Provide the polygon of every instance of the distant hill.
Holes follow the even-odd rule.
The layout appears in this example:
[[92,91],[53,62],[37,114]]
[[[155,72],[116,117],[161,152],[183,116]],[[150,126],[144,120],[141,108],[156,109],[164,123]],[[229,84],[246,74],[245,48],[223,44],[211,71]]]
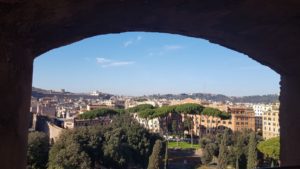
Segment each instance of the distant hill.
[[169,99],[184,99],[188,98],[197,99],[202,99],[220,102],[225,102],[229,101],[235,103],[270,103],[277,102],[279,99],[279,95],[274,94],[264,95],[244,96],[240,97],[228,96],[220,94],[214,94],[198,93],[188,94],[182,93],[184,94],[180,94],[174,95],[176,94],[155,95],[151,95],[147,97],[158,99],[164,99],[162,98]]
[[77,93],[67,92],[57,91],[49,90],[33,87],[32,88],[32,96],[37,98],[46,97],[51,97],[55,96],[59,97],[63,97],[67,96],[69,98],[78,98],[80,97],[88,99],[89,98],[97,99],[98,98],[104,99],[108,99],[112,97],[114,95],[103,93],[101,95],[97,96],[91,96],[90,94],[86,93]]
[[[140,97],[137,97],[137,99],[145,98],[146,100],[147,98],[154,99],[184,99],[188,98],[197,99],[202,99],[220,102],[227,102],[227,101],[235,103],[273,103],[278,101],[279,99],[279,95],[275,94],[264,95],[242,96],[243,97],[228,96],[220,94],[197,93],[189,94],[183,93],[181,94],[170,94],[158,95],[160,94]],[[69,92],[64,92],[49,90],[42,89],[34,87],[32,87],[32,96],[35,97],[39,98],[47,96],[59,96],[57,97],[64,96],[73,97],[96,98],[108,99],[114,95],[111,94],[106,94],[104,93],[99,96],[91,96],[88,94],[73,93]]]
[[278,102],[279,100],[279,95],[273,94],[269,94],[271,95],[260,95],[262,96],[258,95],[251,96],[235,97],[231,97],[232,101],[232,102],[249,103],[271,103]]

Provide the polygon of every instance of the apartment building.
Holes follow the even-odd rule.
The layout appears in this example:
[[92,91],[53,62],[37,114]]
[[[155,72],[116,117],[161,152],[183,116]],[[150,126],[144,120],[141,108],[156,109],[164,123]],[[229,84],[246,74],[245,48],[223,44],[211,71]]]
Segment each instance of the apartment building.
[[240,131],[245,129],[249,129],[255,131],[255,114],[252,108],[246,107],[228,107],[228,111],[231,115],[232,121],[232,130],[235,131]]
[[193,134],[198,136],[203,134],[217,132],[215,131],[222,130],[223,130],[227,128],[232,129],[232,124],[231,119],[223,120],[221,118],[217,117],[201,115],[183,114],[182,115],[182,121],[184,121],[187,117],[192,118],[193,125],[192,126],[192,130]]
[[253,104],[252,107],[254,111],[255,115],[255,130],[258,131],[262,131],[262,117],[263,113],[264,113],[268,111],[272,110],[272,104]]
[[200,115],[182,114],[182,120],[183,122],[185,118],[189,117],[193,119],[193,129],[192,131],[194,135],[199,135],[207,133],[214,133],[214,132],[223,130],[227,128],[233,131],[240,131],[246,129],[255,131],[255,117],[254,112],[252,108],[244,107],[228,107],[227,112],[231,114],[231,118],[229,119],[222,119],[219,117],[208,116],[204,115]]
[[151,132],[155,133],[159,133],[161,131],[159,118],[147,119],[139,117],[137,113],[134,113],[133,115],[134,119],[136,119],[139,124],[140,122],[140,124]]
[[264,113],[263,114],[262,118],[263,122],[262,126],[263,136],[264,139],[267,139],[279,136],[280,134],[279,116],[279,109],[277,108],[273,108],[273,109]]

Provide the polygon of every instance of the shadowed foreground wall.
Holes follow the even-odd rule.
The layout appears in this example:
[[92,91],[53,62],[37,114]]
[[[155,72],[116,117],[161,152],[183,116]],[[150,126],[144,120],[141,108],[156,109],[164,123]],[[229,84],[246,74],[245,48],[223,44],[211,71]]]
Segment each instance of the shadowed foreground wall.
[[0,0],[0,130],[1,138],[0,143],[0,161],[2,169],[14,169],[25,168],[26,156],[27,125],[30,100],[32,77],[32,64],[34,58],[47,51],[89,37],[102,34],[132,31],[141,31],[173,33],[205,39],[245,54],[259,62],[271,68],[282,75],[280,100],[282,105],[280,109],[281,141],[281,165],[291,165],[300,164],[300,157],[297,152],[300,152],[300,146],[296,143],[300,138],[298,133],[300,126],[297,100],[300,94],[300,55],[300,33],[300,0],[241,0],[237,1],[233,0],[113,0],[53,0],[49,1],[43,0]]

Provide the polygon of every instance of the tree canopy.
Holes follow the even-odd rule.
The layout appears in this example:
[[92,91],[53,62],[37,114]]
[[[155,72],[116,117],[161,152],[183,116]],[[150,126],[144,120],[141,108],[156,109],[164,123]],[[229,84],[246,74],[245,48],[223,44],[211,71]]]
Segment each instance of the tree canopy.
[[128,108],[127,111],[131,113],[135,113],[148,109],[154,109],[154,106],[150,104],[141,104],[134,107],[130,108]]
[[68,130],[62,133],[59,139],[55,142],[51,148],[49,155],[49,162],[48,164],[50,169],[70,168],[78,169],[85,168],[90,169],[88,168],[93,168],[102,156],[100,152],[102,146],[103,136],[99,130],[95,127],[90,127],[86,128],[79,128],[71,130]]
[[149,158],[148,169],[158,169],[162,168],[162,158],[163,152],[162,154],[163,150],[162,141],[160,140],[156,140],[151,156]]
[[276,138],[273,138],[260,142],[257,147],[260,152],[261,152],[268,157],[273,159],[275,160],[279,160],[280,150],[280,142],[279,137],[274,137]]
[[153,117],[156,112],[155,109],[146,109],[144,110],[143,110],[139,112],[138,111],[138,116],[142,118],[152,118],[152,115]]
[[112,116],[118,114],[120,114],[120,111],[112,110],[114,109],[104,108],[99,108],[101,109],[97,109],[85,112],[84,113],[79,115],[79,118],[82,119],[93,119],[99,117],[108,116]]
[[199,114],[203,111],[204,107],[198,104],[192,103],[186,103],[188,104],[184,104],[176,106],[175,111],[179,113],[190,114]]
[[222,119],[229,119],[231,117],[230,114],[219,110],[219,109],[209,107],[205,107],[202,112],[203,115],[210,116],[218,117]]
[[161,138],[155,134],[149,133],[149,131],[142,127],[127,114],[124,114],[119,116],[115,116],[112,122],[106,126],[97,126],[77,128],[63,132],[59,139],[53,145],[50,151],[49,160],[49,169],[78,169],[103,168],[99,166],[118,169],[131,167],[140,168],[147,168],[149,157],[152,151],[153,146],[156,140]]
[[215,108],[205,107],[199,104],[191,103],[188,103],[179,105],[164,106],[157,108],[149,104],[143,104],[127,109],[128,112],[134,113],[138,113],[139,117],[146,118],[148,118],[165,117],[171,113],[175,113],[182,114],[180,113],[187,114],[202,114],[204,115],[218,117],[222,119],[228,119],[231,117],[229,113],[221,111],[220,110]]
[[168,115],[170,113],[176,113],[175,108],[176,110],[176,106],[163,106],[161,107],[156,109],[155,112],[155,114],[151,117],[164,117]]
[[47,163],[48,159],[49,145],[49,141],[48,137],[45,133],[39,132],[30,132],[28,136],[28,140],[27,159],[27,168],[30,169],[42,169],[46,168]]

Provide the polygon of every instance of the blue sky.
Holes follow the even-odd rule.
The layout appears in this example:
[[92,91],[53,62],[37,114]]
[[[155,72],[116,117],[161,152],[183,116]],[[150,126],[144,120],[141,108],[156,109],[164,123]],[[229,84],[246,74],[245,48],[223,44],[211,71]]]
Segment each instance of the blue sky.
[[63,89],[74,92],[90,92],[96,90],[108,93],[123,95],[130,95],[134,96],[148,94],[163,94],[170,93],[174,94],[183,93],[191,93],[200,92],[204,93],[225,94],[231,96],[274,94],[279,94],[279,84],[280,76],[268,67],[262,65],[243,54],[231,50],[216,44],[212,44],[205,40],[177,35],[156,33],[130,32],[131,33],[111,34],[98,36],[90,38],[65,46],[50,51],[42,55],[35,59],[34,66],[33,86],[48,89],[52,89],[56,90]]

